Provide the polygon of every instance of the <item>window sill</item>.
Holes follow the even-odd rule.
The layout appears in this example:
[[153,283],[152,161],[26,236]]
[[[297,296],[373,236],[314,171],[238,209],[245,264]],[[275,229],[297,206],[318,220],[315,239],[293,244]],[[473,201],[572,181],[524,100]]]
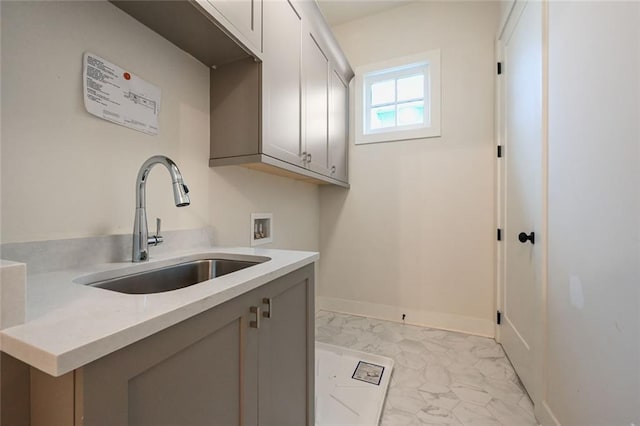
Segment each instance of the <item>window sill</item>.
[[375,143],[390,142],[417,139],[440,137],[441,135],[439,126],[434,126],[427,128],[404,130],[397,130],[388,132],[369,134],[366,135],[360,134],[355,137],[355,145]]

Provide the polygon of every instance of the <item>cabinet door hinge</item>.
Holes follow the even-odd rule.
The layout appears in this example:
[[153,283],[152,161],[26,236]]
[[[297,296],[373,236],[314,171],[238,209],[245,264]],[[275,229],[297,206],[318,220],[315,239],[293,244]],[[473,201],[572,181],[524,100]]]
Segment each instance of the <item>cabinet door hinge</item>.
[[502,158],[503,152],[502,153],[503,149],[502,151],[502,145],[497,145],[497,156],[498,158]]
[[500,325],[501,323],[501,312],[499,311],[497,311],[496,319],[497,325]]
[[501,241],[502,239],[502,232],[500,228],[498,228],[497,231],[497,241]]
[[497,62],[497,74],[500,75],[502,74],[502,66],[501,62]]

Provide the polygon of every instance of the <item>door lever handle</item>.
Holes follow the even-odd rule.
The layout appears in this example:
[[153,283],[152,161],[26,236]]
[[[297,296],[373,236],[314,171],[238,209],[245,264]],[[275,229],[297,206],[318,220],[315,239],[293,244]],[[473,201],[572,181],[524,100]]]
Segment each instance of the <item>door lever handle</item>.
[[521,232],[518,236],[519,241],[522,243],[525,243],[530,240],[531,244],[535,244],[535,234],[532,230],[528,236],[525,232]]

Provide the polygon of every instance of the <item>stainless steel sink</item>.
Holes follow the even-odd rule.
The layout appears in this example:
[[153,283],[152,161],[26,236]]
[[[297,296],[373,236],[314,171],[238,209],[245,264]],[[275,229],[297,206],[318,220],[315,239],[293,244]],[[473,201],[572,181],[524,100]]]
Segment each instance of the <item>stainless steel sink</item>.
[[262,262],[230,260],[222,259],[205,259],[203,260],[196,260],[149,271],[127,275],[120,277],[89,283],[87,285],[127,294],[147,294],[165,292],[186,287],[253,266]]

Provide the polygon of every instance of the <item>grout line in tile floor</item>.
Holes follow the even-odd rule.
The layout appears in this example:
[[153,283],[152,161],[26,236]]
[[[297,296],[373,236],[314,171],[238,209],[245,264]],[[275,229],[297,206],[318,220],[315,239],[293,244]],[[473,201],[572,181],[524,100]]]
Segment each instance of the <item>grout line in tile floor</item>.
[[537,425],[532,404],[503,350],[494,339],[453,332],[319,310],[316,316],[316,340],[322,342],[389,357],[396,360],[380,425],[384,426],[445,425],[491,425],[520,426]]

